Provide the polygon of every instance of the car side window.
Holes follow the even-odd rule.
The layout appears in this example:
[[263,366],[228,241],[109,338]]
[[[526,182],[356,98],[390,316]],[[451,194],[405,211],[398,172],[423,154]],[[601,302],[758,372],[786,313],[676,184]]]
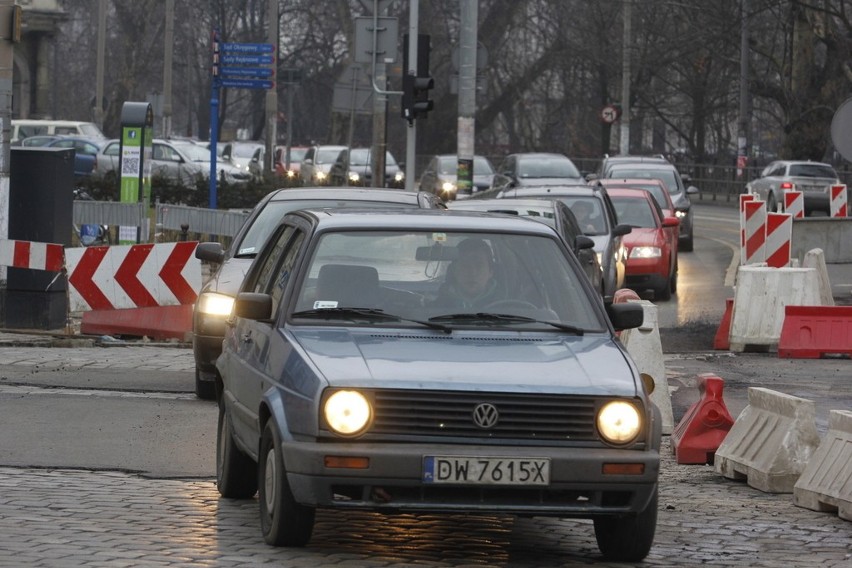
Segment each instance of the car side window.
[[276,312],[294,267],[301,245],[304,240],[304,233],[292,226],[287,226],[279,235],[271,237],[275,243],[263,259],[254,282],[252,286],[247,287],[247,291],[271,294],[274,314]]
[[115,156],[119,156],[120,152],[120,143],[111,143],[106,147],[104,151],[104,155]]

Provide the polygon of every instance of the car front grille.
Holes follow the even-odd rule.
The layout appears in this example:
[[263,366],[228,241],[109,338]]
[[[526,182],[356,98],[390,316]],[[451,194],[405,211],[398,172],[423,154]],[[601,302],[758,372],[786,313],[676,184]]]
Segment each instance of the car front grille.
[[[373,392],[375,416],[369,435],[409,436],[470,437],[506,439],[569,441],[598,441],[594,424],[598,400],[591,397],[531,394],[404,390],[378,390]],[[496,409],[496,423],[488,428],[478,425],[474,418],[475,410],[484,404]]]

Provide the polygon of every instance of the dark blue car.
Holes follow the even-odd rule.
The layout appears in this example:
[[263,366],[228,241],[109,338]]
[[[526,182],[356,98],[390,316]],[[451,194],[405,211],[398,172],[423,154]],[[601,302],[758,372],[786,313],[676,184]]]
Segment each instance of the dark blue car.
[[388,512],[498,513],[591,518],[599,547],[606,558],[634,561],[644,558],[652,545],[656,523],[661,424],[659,410],[650,402],[651,381],[643,380],[614,331],[642,324],[642,306],[634,303],[604,304],[566,244],[551,227],[524,219],[461,211],[331,209],[298,211],[284,216],[254,261],[236,298],[217,365],[223,381],[217,440],[217,488],[225,498],[250,498],[259,491],[261,531],[267,544],[302,547],[310,540],[316,508]]
[[28,147],[59,148],[71,148],[75,150],[74,173],[76,178],[88,177],[96,172],[97,162],[97,156],[100,149],[107,141],[76,136],[54,135],[40,135],[26,138],[21,141],[21,146]]

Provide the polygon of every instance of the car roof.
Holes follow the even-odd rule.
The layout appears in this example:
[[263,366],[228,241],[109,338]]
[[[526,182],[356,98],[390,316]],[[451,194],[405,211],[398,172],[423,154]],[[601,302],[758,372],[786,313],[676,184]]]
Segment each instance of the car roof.
[[537,234],[550,237],[558,236],[551,227],[540,223],[530,223],[529,219],[522,217],[495,215],[491,213],[475,211],[426,209],[407,209],[403,211],[388,209],[380,210],[356,208],[344,209],[309,209],[296,211],[290,214],[308,217],[322,230],[327,229],[337,230],[352,229],[376,229],[431,230]]
[[509,189],[506,193],[512,193],[511,198],[518,198],[540,196],[593,195],[599,193],[599,189],[587,184],[579,183],[575,185],[556,185],[526,186]]
[[658,185],[664,188],[666,187],[665,183],[661,180],[657,178],[603,178],[595,180],[596,183],[600,183],[608,188],[613,188],[621,185],[626,186],[633,184],[653,184]]
[[334,187],[323,186],[321,187],[284,188],[273,191],[269,201],[283,201],[307,199],[316,200],[326,199],[331,200],[342,200],[346,199],[353,200],[376,201],[398,203],[418,203],[423,196],[434,200],[433,194],[426,192],[414,192],[397,189]]
[[495,207],[509,207],[513,206],[520,207],[543,207],[548,204],[553,208],[557,208],[562,202],[557,199],[535,198],[522,198],[509,197],[505,198],[467,199],[460,201],[452,201],[449,205],[449,209],[467,209],[469,206],[471,209],[482,210]]
[[639,188],[611,188],[608,192],[611,197],[628,197],[643,198],[647,200],[653,199],[652,194],[646,190]]

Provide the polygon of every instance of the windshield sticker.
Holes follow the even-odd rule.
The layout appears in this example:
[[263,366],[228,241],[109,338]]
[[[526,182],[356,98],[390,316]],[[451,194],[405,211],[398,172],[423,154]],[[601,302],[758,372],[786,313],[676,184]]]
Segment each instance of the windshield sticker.
[[314,302],[313,309],[324,309],[337,308],[338,306],[338,301],[332,301],[318,300]]
[[446,243],[447,241],[447,237],[445,233],[432,233],[432,238],[433,242],[438,243]]
[[238,251],[238,255],[249,254],[254,253],[256,249],[256,247],[252,246],[253,247],[248,247],[241,249]]

